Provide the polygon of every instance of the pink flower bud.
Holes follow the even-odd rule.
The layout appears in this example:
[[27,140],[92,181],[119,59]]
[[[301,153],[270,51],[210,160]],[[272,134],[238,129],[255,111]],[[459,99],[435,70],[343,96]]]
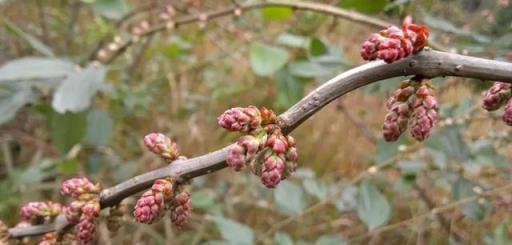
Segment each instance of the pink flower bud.
[[[86,178],[84,177],[75,177],[64,181],[61,186],[60,193],[63,195],[72,197],[77,198],[84,194],[93,194],[95,195],[99,193],[100,189],[99,184],[95,185]],[[91,196],[86,196],[89,197]]]
[[175,142],[174,142],[168,137],[163,134],[159,133],[150,133],[144,137],[144,144],[147,149],[154,153],[162,158],[167,161],[171,161],[176,160],[179,155],[179,151]]
[[286,168],[284,159],[276,154],[272,154],[267,158],[264,161],[262,165],[261,180],[264,185],[268,188],[273,188],[277,186],[281,180],[285,178],[284,173],[285,168]]
[[250,135],[245,135],[240,137],[238,141],[230,147],[226,161],[229,166],[236,171],[240,171],[245,165],[252,161],[257,154],[261,147],[261,143],[263,139],[266,139],[266,134],[258,137]]
[[277,131],[276,130],[268,139],[266,145],[274,152],[279,154],[281,153],[285,153],[288,147],[288,143],[286,137],[283,136],[281,132]]
[[48,219],[58,215],[61,211],[62,207],[60,203],[57,203],[49,201],[40,201],[36,202],[30,202],[25,204],[20,210],[20,215],[23,220],[32,221],[38,218],[43,218]]
[[382,130],[384,139],[387,141],[396,141],[400,136],[407,128],[407,124],[411,110],[410,105],[406,102],[400,102],[398,101],[393,104],[391,108],[388,112],[385,117],[383,126]]
[[143,193],[143,194],[137,201],[134,209],[133,214],[136,220],[141,223],[151,224],[158,218],[161,212],[165,207],[165,202],[169,200],[172,197],[174,181],[169,179],[156,179],[151,189]]
[[86,203],[85,201],[81,201],[77,200],[78,201],[72,201],[68,206],[64,207],[63,211],[65,218],[66,216],[67,221],[73,224],[75,224],[79,222],[80,216],[82,213],[82,208]]
[[217,119],[220,126],[230,131],[237,131],[245,133],[248,133],[256,129],[261,126],[262,118],[259,110],[254,106],[250,106],[245,108],[238,107],[230,109],[226,111],[220,116]]
[[373,34],[364,42],[360,51],[362,58],[366,60],[370,60],[381,59],[388,63],[391,63],[395,61],[408,56],[421,50],[426,44],[426,40],[428,37],[428,29],[423,26],[411,24],[404,24],[403,29],[393,26],[389,27],[381,31],[377,34]]
[[434,96],[429,95],[425,97],[418,97],[414,103],[414,111],[411,118],[410,123],[411,130],[410,132],[412,137],[419,141],[423,141],[431,134],[432,130],[436,123],[438,118],[437,113],[437,102]]
[[482,108],[488,111],[493,111],[498,109],[504,105],[509,101],[512,96],[512,85],[508,83],[502,82],[496,82],[485,92],[484,92],[482,104],[481,103]]
[[171,215],[171,219],[172,223],[179,227],[186,223],[190,214],[192,207],[189,191],[183,190],[174,197],[172,205]]
[[507,125],[512,126],[512,99],[511,101],[510,99],[505,108],[504,115],[503,113],[502,119]]
[[76,231],[79,239],[82,244],[87,244],[91,241],[93,240],[96,230],[96,223],[97,217],[84,214],[82,214],[78,223],[75,228]]

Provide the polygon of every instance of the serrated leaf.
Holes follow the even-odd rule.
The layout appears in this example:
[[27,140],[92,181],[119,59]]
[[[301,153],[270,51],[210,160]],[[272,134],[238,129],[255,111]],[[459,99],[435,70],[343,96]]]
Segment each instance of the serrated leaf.
[[261,13],[264,20],[267,21],[278,21],[287,19],[288,17],[292,15],[292,11],[291,8],[287,7],[265,7],[261,9]]
[[274,244],[279,245],[293,245],[294,243],[291,237],[287,233],[281,232],[277,232],[274,236]]
[[87,128],[84,141],[87,144],[98,147],[104,146],[108,144],[110,140],[112,134],[113,124],[112,120],[109,114],[102,110],[97,109],[93,109],[88,113],[87,118]]
[[8,81],[33,80],[49,80],[53,81],[56,79],[62,79],[73,72],[74,72],[75,65],[68,61],[61,59],[55,58],[33,57],[26,57],[14,60],[8,62],[0,68],[0,83],[5,83]]
[[89,106],[93,97],[97,92],[103,86],[106,69],[105,67],[92,64],[90,64],[85,68],[78,72],[73,73],[68,76],[57,89],[54,94],[52,102],[52,106],[58,113],[73,112],[78,112],[86,110]]
[[250,55],[251,67],[255,74],[262,76],[268,76],[276,72],[282,68],[286,63],[288,59],[288,52],[284,49],[255,42],[251,44],[250,51]]
[[360,219],[368,226],[369,230],[372,230],[388,222],[391,216],[391,208],[389,203],[385,196],[372,184],[368,181],[363,181],[360,185],[359,189],[359,193],[357,205],[357,213]]
[[303,190],[297,185],[289,181],[282,181],[278,186],[274,192],[274,198],[276,202],[279,209],[283,212],[287,214],[298,214],[302,212],[305,208],[307,204],[306,201]]
[[86,125],[86,112],[76,113],[69,113],[62,114],[53,112],[50,117],[50,137],[53,143],[61,154],[67,153],[72,146],[82,141],[85,133]]
[[210,218],[216,225],[222,236],[228,244],[237,245],[250,245],[254,243],[254,234],[251,228],[245,225],[230,219],[225,218],[220,216],[214,216]]
[[37,97],[37,94],[34,93],[30,87],[24,86],[7,86],[4,88],[0,88],[0,125],[10,120],[15,116],[17,111],[27,104],[34,101]]
[[53,57],[54,55],[53,51],[46,45],[30,34],[27,33],[22,30],[13,23],[9,21],[6,19],[4,19],[5,26],[7,27],[7,30],[16,35],[20,37],[29,43],[31,46],[33,48],[40,53],[46,56]]
[[108,18],[113,19],[119,19],[123,17],[128,11],[129,10],[128,5],[125,0],[95,0],[92,4],[93,10],[97,13]]

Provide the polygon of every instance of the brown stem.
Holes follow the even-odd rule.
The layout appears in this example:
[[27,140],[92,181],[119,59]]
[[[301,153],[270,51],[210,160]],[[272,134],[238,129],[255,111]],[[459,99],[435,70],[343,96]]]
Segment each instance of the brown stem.
[[[386,64],[382,61],[371,62],[352,69],[340,74],[318,87],[297,103],[279,116],[278,122],[284,133],[289,133],[330,102],[347,93],[365,85],[389,78],[410,75],[419,75],[430,78],[441,76],[453,76],[473,78],[487,80],[499,80],[512,83],[512,63],[503,62],[436,51],[427,49],[417,54],[390,64]],[[149,187],[155,179],[171,176],[182,181],[217,171],[226,167],[225,161],[229,145],[219,150],[186,160],[178,160],[169,165],[129,179],[117,185],[103,190],[100,195],[100,203],[102,208],[115,205],[125,198],[135,194]],[[18,237],[42,234],[52,230],[60,230],[69,224],[61,214],[54,223],[26,228],[12,228],[8,230],[11,237]]]

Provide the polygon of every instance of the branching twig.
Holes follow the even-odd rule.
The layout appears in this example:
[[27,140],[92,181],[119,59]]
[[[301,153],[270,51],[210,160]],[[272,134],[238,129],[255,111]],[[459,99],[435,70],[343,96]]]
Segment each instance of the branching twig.
[[[427,49],[417,54],[390,64],[378,61],[368,63],[345,72],[333,78],[314,90],[300,101],[279,116],[278,122],[284,132],[289,133],[330,102],[347,93],[365,85],[389,78],[410,75],[420,75],[426,77],[455,76],[489,80],[497,80],[512,82],[512,63],[491,60],[441,52],[429,50]],[[186,160],[179,160],[170,165],[140,175],[127,180],[115,186],[102,190],[100,197],[100,204],[102,208],[113,206],[128,196],[133,195],[149,187],[155,179],[171,176],[181,181],[208,174],[226,167],[225,160],[229,146],[214,152]],[[60,230],[69,224],[63,215],[59,215],[54,223],[23,228],[9,228],[9,234],[13,237],[18,237],[42,234],[54,230]],[[374,232],[381,230],[377,228]]]
[[[200,22],[206,20],[210,20],[231,15],[235,15],[241,12],[268,7],[291,7],[297,10],[311,11],[321,13],[348,20],[375,28],[379,28],[380,29],[389,27],[392,24],[382,20],[369,16],[352,11],[339,8],[335,6],[319,3],[303,1],[277,0],[265,0],[261,2],[253,2],[245,3],[223,9],[195,15],[190,15],[173,20],[172,27],[176,28],[182,25]],[[131,39],[125,42],[117,49],[113,52],[105,62],[108,64],[112,62],[121,54],[126,51],[128,47],[132,45],[135,42]],[[157,24],[136,38],[151,36],[156,33],[163,31],[169,28],[169,23],[163,23]],[[430,42],[432,47],[439,50],[446,50],[435,42]],[[90,58],[92,60],[96,59],[96,53],[93,53]],[[95,51],[99,50],[102,45],[98,45]],[[102,39],[103,44],[106,39]]]

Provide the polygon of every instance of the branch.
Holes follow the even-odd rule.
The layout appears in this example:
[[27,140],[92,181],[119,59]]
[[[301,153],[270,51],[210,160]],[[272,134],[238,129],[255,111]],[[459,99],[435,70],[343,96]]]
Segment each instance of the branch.
[[[258,2],[239,4],[223,9],[209,12],[202,14],[192,15],[179,18],[172,21],[172,27],[176,28],[182,25],[200,22],[206,20],[210,20],[231,15],[250,10],[260,9],[266,7],[290,7],[295,9],[316,12],[326,14],[331,16],[348,20],[375,28],[380,29],[386,28],[392,25],[391,23],[366,15],[325,4],[305,1],[275,0],[263,0],[262,2]],[[130,46],[134,44],[134,40],[129,39],[116,50],[109,57],[105,62],[107,65],[111,63]],[[156,33],[167,30],[169,27],[168,23],[163,23],[156,24],[151,28],[136,38],[150,36]],[[431,42],[431,46],[436,49],[446,51],[442,46],[434,42]],[[95,50],[95,52],[99,50],[105,39],[102,40]],[[90,58],[92,60],[96,59],[96,53],[93,53]],[[126,20],[130,17],[127,17],[122,20]]]
[[[488,80],[497,80],[512,82],[512,63],[485,59],[453,54],[426,49],[420,53],[387,65],[382,61],[371,62],[349,70],[324,83],[278,117],[279,124],[285,133],[289,133],[330,102],[339,97],[362,86],[390,78],[411,75],[418,75],[430,78],[441,76],[454,76]],[[103,190],[100,195],[100,204],[103,209],[117,204],[125,198],[150,187],[155,179],[171,176],[182,182],[192,178],[214,172],[227,167],[225,161],[229,145],[219,150],[200,156],[186,160],[178,160],[169,165],[129,179],[115,186]],[[12,228],[8,230],[11,237],[19,237],[43,234],[53,230],[60,230],[69,225],[64,216],[59,216],[53,224],[40,225],[27,228]]]

